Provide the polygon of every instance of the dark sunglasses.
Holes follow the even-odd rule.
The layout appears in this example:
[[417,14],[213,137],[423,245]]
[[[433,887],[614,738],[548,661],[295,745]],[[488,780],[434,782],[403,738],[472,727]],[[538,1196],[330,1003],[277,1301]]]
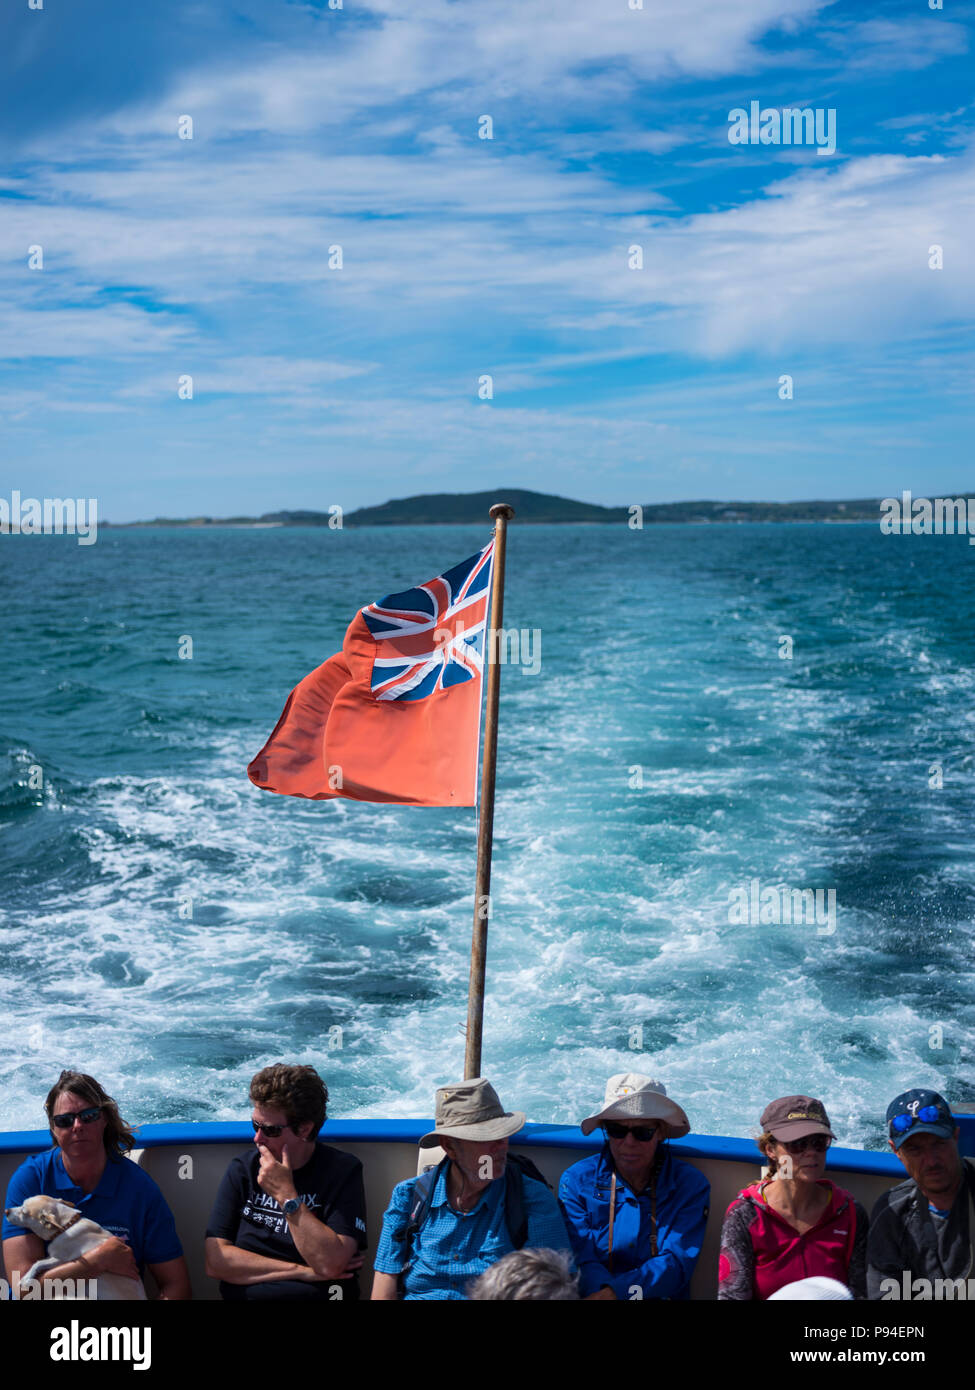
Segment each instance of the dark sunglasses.
[[891,1129],[899,1133],[903,1133],[910,1129],[914,1124],[919,1122],[929,1124],[933,1123],[942,1118],[937,1107],[929,1105],[921,1108],[915,1117],[906,1113],[895,1116],[891,1123]]
[[603,1127],[608,1137],[615,1139],[623,1139],[629,1134],[639,1142],[647,1143],[653,1140],[658,1131],[657,1126],[636,1126],[632,1127],[611,1121],[605,1121]]
[[268,1137],[276,1138],[280,1136],[284,1129],[290,1127],[280,1125],[260,1123],[252,1120],[252,1126],[255,1133],[259,1132]]
[[97,1120],[101,1113],[102,1107],[98,1105],[75,1112],[52,1115],[51,1120],[52,1126],[60,1130],[67,1130],[73,1127],[76,1120],[80,1120],[83,1124],[88,1125]]
[[798,1155],[810,1149],[814,1152],[821,1153],[827,1150],[831,1142],[829,1136],[821,1134],[811,1134],[793,1141],[777,1141],[791,1155]]

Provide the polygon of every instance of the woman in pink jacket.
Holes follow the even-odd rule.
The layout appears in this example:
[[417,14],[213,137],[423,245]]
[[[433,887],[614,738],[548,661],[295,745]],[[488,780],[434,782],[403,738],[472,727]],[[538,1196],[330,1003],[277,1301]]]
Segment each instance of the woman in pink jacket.
[[718,1300],[765,1300],[787,1284],[811,1276],[826,1276],[848,1286],[856,1299],[866,1299],[866,1247],[868,1218],[865,1210],[851,1194],[824,1177],[827,1150],[833,1135],[823,1103],[807,1096],[790,1096],[773,1101],[761,1115],[762,1133],[757,1143],[768,1161],[770,1175],[742,1191],[729,1207],[723,1224],[719,1265]]

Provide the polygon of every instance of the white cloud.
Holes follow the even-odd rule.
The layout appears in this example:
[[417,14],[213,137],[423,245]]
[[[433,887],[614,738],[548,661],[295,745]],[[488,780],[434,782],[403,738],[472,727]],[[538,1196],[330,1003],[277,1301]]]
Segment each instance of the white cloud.
[[[408,336],[431,312],[441,334],[455,309],[470,305],[493,326],[508,320],[530,331],[618,330],[628,336],[613,348],[723,356],[810,344],[847,345],[927,332],[975,308],[975,269],[963,253],[972,214],[973,150],[957,156],[874,155],[825,168],[807,162],[740,207],[688,216],[633,215],[647,197],[588,171],[576,172],[535,155],[489,162],[448,152],[425,161],[308,157],[295,151],[264,167],[255,156],[176,173],[170,166],[44,174],[44,203],[13,201],[5,211],[8,244],[45,244],[46,271],[7,270],[0,287],[13,308],[0,347],[9,356],[166,352],[191,347],[209,365],[226,331],[202,333],[196,318],[203,312],[245,317],[235,356],[288,354],[317,363],[301,337],[269,343],[251,301],[257,292],[279,306],[269,321],[280,329],[281,306],[340,315],[344,366],[375,358],[379,323]],[[154,313],[128,303],[93,304],[93,286],[136,285],[165,309]],[[335,241],[344,246],[345,268],[329,271],[326,248]],[[928,246],[945,245],[945,271],[928,270]],[[627,269],[627,248],[643,245],[645,269]],[[79,307],[40,308],[56,292]]]
[[351,21],[337,11],[321,29],[320,46],[300,53],[263,46],[246,66],[237,52],[233,67],[195,71],[159,101],[113,113],[104,125],[124,135],[164,134],[175,138],[177,116],[192,115],[197,139],[208,140],[249,131],[288,133],[343,127],[354,134],[362,118],[396,121],[404,103],[425,96],[444,112],[468,112],[470,119],[528,97],[534,110],[560,106],[570,122],[582,109],[601,109],[612,96],[623,96],[636,85],[665,78],[725,74],[763,62],[759,41],[770,32],[792,32],[828,8],[830,0],[750,0],[746,6],[724,0],[685,0],[670,5],[648,0],[643,10],[631,10],[623,3],[597,6],[590,0],[497,0],[489,6],[440,0],[374,0]]
[[869,19],[849,26],[842,33],[841,43],[849,68],[854,71],[870,68],[904,71],[923,69],[946,57],[959,55],[968,51],[967,33],[964,26],[945,17],[944,13],[926,10],[922,15],[895,19]]
[[[700,136],[685,118],[643,131],[624,109],[618,129],[575,131],[592,102],[568,98],[602,64],[613,83],[717,73],[762,66],[761,37],[771,31],[796,32],[827,7],[824,0],[756,0],[744,7],[711,0],[597,11],[590,0],[500,0],[490,7],[434,0],[374,0],[371,22],[328,21],[320,48],[300,53],[262,48],[249,67],[192,74],[167,100],[89,127],[90,157],[72,164],[62,148],[27,179],[0,185],[31,197],[4,200],[4,245],[10,250],[0,289],[12,309],[0,343],[6,357],[156,355],[151,372],[116,378],[118,398],[153,395],[176,372],[189,370],[217,392],[318,402],[335,381],[366,392],[387,331],[401,345],[427,329],[441,359],[451,357],[450,332],[505,341],[509,324],[547,341],[537,369],[524,356],[507,370],[523,389],[565,367],[672,352],[718,358],[887,342],[935,330],[974,306],[975,272],[963,254],[971,212],[972,151],[948,158],[875,155],[821,168],[807,150],[784,152],[798,162],[781,178],[783,151],[715,149],[714,170],[765,166],[774,183],[739,206],[683,216],[663,194],[578,165],[602,151],[655,153]],[[539,140],[479,142],[473,125],[492,91],[501,105],[527,93],[544,108]],[[840,30],[860,48],[921,40],[941,18],[866,22]],[[35,241],[45,245],[46,271],[30,276],[16,262]],[[927,246],[945,244],[946,270],[927,269]],[[193,114],[197,138],[177,140],[176,117]],[[636,241],[644,248],[645,270],[627,269],[627,247]],[[99,292],[113,284],[138,291],[125,303]],[[344,269],[329,269],[328,246],[343,245]],[[413,134],[410,153],[391,153],[387,143]],[[310,315],[318,315],[325,336],[311,343]],[[958,44],[949,25],[934,44]],[[433,390],[448,390],[443,369]]]
[[36,358],[76,358],[116,357],[154,352],[177,346],[186,335],[187,327],[176,322],[161,322],[158,317],[133,306],[118,303],[94,307],[41,308],[16,305],[8,308],[0,322],[0,358],[13,359]]
[[[767,188],[765,196],[730,210],[682,219],[679,224],[652,222],[643,233],[634,226],[632,241],[646,243],[644,272],[617,271],[612,278],[618,296],[678,310],[681,318],[670,325],[669,346],[716,356],[833,344],[841,346],[920,334],[975,311],[975,269],[962,253],[973,212],[973,151],[955,159],[885,155],[853,160],[832,170],[802,169]],[[945,244],[945,271],[928,268],[928,247],[934,243]]]
[[[249,356],[220,358],[216,363],[210,363],[193,373],[194,398],[221,395],[268,396],[283,404],[304,404],[322,408],[329,403],[324,391],[336,383],[373,372],[378,364],[253,355]],[[157,373],[131,383],[119,391],[120,398],[161,399],[176,390],[172,373],[164,376]]]

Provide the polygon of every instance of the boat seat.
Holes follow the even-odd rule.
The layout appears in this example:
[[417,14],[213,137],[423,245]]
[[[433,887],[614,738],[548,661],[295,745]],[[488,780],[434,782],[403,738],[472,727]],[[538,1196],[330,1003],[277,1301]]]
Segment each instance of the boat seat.
[[432,1148],[418,1148],[417,1177],[431,1167],[435,1167],[447,1156],[441,1148],[437,1146]]

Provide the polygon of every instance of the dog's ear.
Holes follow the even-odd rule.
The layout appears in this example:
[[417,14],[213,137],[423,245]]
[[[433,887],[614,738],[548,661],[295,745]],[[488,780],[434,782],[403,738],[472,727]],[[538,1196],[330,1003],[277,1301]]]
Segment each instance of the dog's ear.
[[69,1207],[75,1210],[77,1209],[76,1205],[72,1202],[65,1199],[59,1199],[62,1205]]

